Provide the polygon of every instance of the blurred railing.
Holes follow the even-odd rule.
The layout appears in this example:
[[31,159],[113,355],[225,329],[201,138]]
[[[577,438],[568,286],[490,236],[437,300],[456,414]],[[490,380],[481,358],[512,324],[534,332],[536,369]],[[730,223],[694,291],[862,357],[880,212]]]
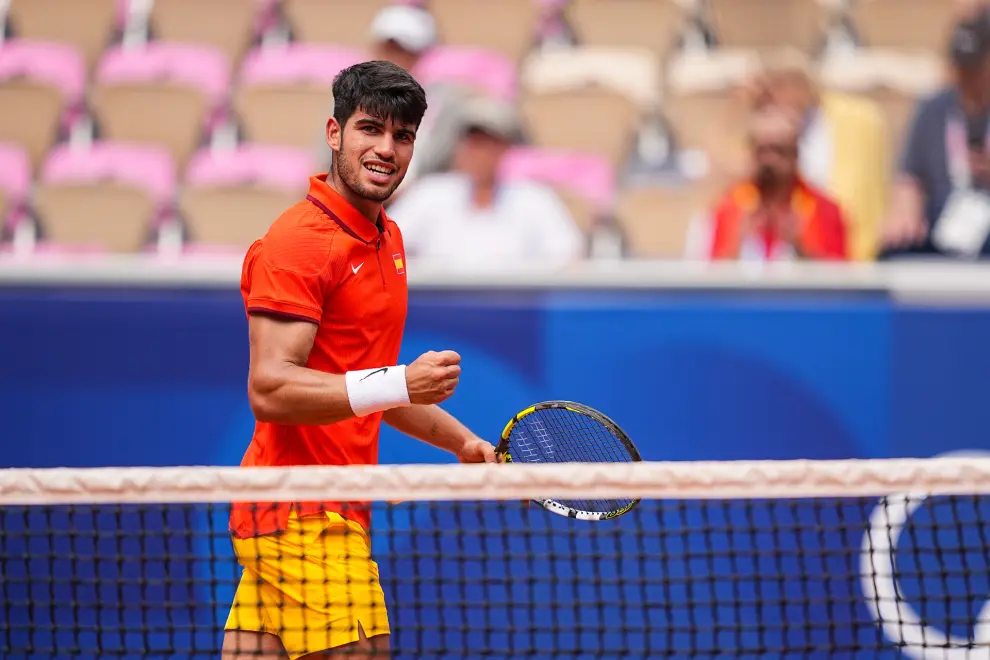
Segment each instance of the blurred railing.
[[[587,261],[564,269],[543,268],[538,265],[453,270],[437,263],[411,262],[408,272],[411,289],[594,289],[707,290],[884,291],[897,298],[990,302],[990,264],[943,261],[920,261],[861,264],[792,263],[759,264],[670,261],[608,260]],[[131,255],[71,258],[0,258],[0,286],[29,286],[34,285],[228,289],[239,285],[242,260],[238,257],[184,258],[180,260]]]

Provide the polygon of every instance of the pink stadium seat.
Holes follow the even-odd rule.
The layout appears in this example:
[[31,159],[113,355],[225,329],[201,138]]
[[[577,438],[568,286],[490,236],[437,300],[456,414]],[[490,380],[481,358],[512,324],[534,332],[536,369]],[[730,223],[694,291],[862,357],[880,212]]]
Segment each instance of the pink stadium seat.
[[424,55],[417,65],[415,73],[418,80],[425,86],[440,83],[451,83],[475,88],[495,98],[508,101],[515,100],[517,88],[517,78],[516,67],[509,59],[497,52],[482,49],[461,47],[442,46],[433,49]]
[[500,176],[507,180],[529,179],[539,181],[559,189],[564,189],[584,198],[600,209],[606,209],[613,203],[616,193],[616,184],[613,169],[605,159],[597,156],[557,150],[543,149],[531,147],[517,147],[509,151],[504,157],[500,166]]
[[46,84],[58,90],[63,96],[65,103],[68,107],[76,107],[82,102],[86,81],[86,72],[85,63],[81,55],[71,47],[61,44],[13,39],[3,43],[0,47],[0,80],[17,79],[21,78]]
[[104,142],[98,142],[87,148],[74,148],[64,144],[54,148],[43,166],[40,177],[41,182],[49,184],[92,184],[110,182],[120,183],[140,189],[160,208],[166,208],[171,204],[176,187],[174,163],[166,150],[154,146]]
[[303,83],[314,83],[329,87],[337,73],[349,66],[366,60],[367,56],[359,50],[328,45],[292,43],[284,46],[254,49],[246,58],[240,72],[240,82],[244,85],[279,85]]
[[[43,166],[33,201],[45,242],[63,246],[55,251],[100,250],[132,253],[144,250],[156,227],[172,208],[175,189],[175,164],[169,152],[162,148],[144,145],[98,142],[87,148],[75,148],[65,145],[55,148]],[[51,253],[51,245],[43,248]]]
[[33,171],[38,168],[48,150],[61,134],[66,132],[84,109],[86,66],[83,56],[72,47],[61,44],[13,39],[0,44],[0,141],[17,144],[27,150]]
[[251,184],[294,191],[304,184],[315,170],[311,150],[273,145],[261,145],[246,143],[229,152],[206,149],[199,152],[192,159],[187,169],[185,179],[188,186],[205,186],[228,187]]
[[208,254],[233,248],[242,250],[266,233],[273,221],[287,208],[304,198],[309,176],[314,172],[312,150],[278,146],[245,144],[231,152],[202,151],[194,157],[187,172],[186,185],[179,199],[179,209],[190,237],[190,244],[199,246],[195,251],[202,254],[206,245]]
[[231,82],[230,66],[226,58],[217,50],[199,45],[152,42],[145,47],[137,49],[113,48],[106,53],[99,63],[96,74],[96,83],[108,85],[118,84],[167,82],[191,87],[205,95],[214,109],[220,107],[226,99]]
[[117,47],[107,52],[98,64],[94,83],[89,95],[89,105],[95,115],[102,139],[120,142],[144,143],[167,147],[178,167],[184,166],[189,158],[214,129],[227,119],[227,101],[231,80],[229,59],[219,50],[209,46],[157,41],[136,49]]
[[233,103],[245,141],[312,148],[332,108],[331,82],[340,70],[367,59],[365,53],[354,49],[318,44],[293,43],[285,46],[257,49],[248,54],[241,69],[240,80]]

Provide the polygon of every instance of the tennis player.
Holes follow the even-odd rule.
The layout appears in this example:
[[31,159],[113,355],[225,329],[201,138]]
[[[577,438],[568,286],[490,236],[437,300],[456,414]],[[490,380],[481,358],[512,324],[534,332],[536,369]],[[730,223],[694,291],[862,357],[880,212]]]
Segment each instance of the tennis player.
[[[413,155],[416,132],[428,105],[424,90],[408,73],[393,64],[373,60],[342,70],[333,83],[334,113],[327,123],[327,143],[334,153],[329,174],[311,178],[307,198],[284,212],[265,235],[248,249],[243,266],[241,287],[249,322],[250,354],[249,399],[258,423],[243,460],[244,466],[377,464],[380,422],[453,453],[461,463],[495,462],[494,448],[437,406],[453,394],[460,376],[459,354],[448,350],[426,353],[407,366],[397,363],[407,310],[406,266],[401,233],[381,207],[402,182]],[[368,510],[361,503],[234,503],[229,521],[235,552],[244,570],[226,623],[222,657],[226,660],[345,657],[355,659],[389,656],[389,625],[377,566],[370,555]]]

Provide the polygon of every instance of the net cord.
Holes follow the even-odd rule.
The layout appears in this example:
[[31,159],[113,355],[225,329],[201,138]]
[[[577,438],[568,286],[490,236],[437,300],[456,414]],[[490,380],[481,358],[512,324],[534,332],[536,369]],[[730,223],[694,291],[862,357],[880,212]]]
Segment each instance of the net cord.
[[897,492],[924,495],[990,494],[990,458],[949,457],[920,459],[888,459],[686,462],[647,462],[616,464],[402,465],[271,467],[171,467],[0,469],[0,506],[111,503],[172,503],[332,501],[446,501],[604,498],[679,499],[745,499],[886,496]]

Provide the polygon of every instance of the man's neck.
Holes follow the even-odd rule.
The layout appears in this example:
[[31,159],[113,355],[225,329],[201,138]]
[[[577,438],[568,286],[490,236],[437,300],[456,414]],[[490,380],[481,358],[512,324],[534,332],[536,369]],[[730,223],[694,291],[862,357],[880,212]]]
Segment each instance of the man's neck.
[[795,179],[790,179],[765,187],[760,187],[761,200],[764,206],[775,206],[788,203],[790,202],[791,194],[796,183]]
[[494,202],[494,182],[476,182],[472,189],[472,201],[475,207],[480,208],[488,208],[492,206]]
[[382,207],[382,203],[367,199],[359,196],[348,186],[341,180],[335,168],[332,168],[327,177],[327,183],[332,188],[372,223],[377,224],[380,217]]

